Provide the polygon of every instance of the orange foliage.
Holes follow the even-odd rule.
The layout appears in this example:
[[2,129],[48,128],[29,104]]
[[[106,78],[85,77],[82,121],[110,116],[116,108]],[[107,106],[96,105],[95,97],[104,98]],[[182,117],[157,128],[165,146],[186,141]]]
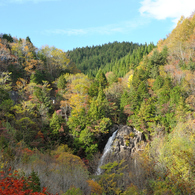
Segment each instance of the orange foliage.
[[10,174],[4,178],[4,173],[2,172],[0,172],[1,173],[0,178],[0,194],[3,195],[53,195],[46,191],[46,188],[43,188],[42,192],[33,192],[33,190],[29,188],[29,182],[33,182],[29,180],[31,179],[29,177],[26,181],[24,178],[25,177],[18,178],[17,171],[13,174],[14,175]]
[[100,195],[102,194],[102,189],[100,185],[96,182],[92,180],[87,180],[87,182],[91,189],[91,193],[93,194],[94,193]]
[[22,151],[23,155],[24,153],[30,156],[34,154],[35,153],[31,150],[27,148],[24,148]]
[[118,82],[121,83],[122,82],[122,78],[118,78]]
[[150,88],[154,86],[153,85],[154,81],[156,80],[151,78],[147,80],[148,82],[148,84]]

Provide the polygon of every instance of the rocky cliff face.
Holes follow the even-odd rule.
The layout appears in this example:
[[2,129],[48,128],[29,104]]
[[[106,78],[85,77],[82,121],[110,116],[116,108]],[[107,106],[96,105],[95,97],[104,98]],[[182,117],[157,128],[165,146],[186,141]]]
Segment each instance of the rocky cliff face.
[[[110,131],[110,136],[109,140],[108,140],[103,154],[99,161],[98,166],[95,173],[99,175],[105,172],[104,171],[101,167],[103,165],[114,162],[115,161],[122,163],[121,167],[115,167],[113,168],[112,172],[116,174],[119,169],[120,168],[122,168],[121,173],[123,173],[123,175],[118,182],[120,182],[116,185],[126,186],[130,184],[130,183],[134,183],[138,186],[142,186],[143,182],[144,182],[143,177],[144,179],[143,172],[144,172],[142,167],[143,167],[139,160],[139,155],[137,155],[140,150],[143,150],[146,143],[145,140],[144,135],[140,132],[136,130],[132,127],[125,125],[114,125]],[[107,144],[111,142],[111,144]]]
[[115,139],[113,143],[112,150],[113,152],[118,153],[126,153],[130,155],[141,149],[141,143],[143,143],[144,139],[144,137],[142,133],[136,130],[132,127],[128,126],[125,125],[125,126],[120,125]]
[[114,132],[117,128],[118,130],[118,131],[111,147],[109,153],[105,159],[104,163],[108,163],[108,162],[113,160],[128,159],[137,152],[141,150],[143,150],[143,148],[145,145],[145,139],[143,133],[140,132],[136,130],[132,127],[125,125],[115,125],[111,130],[111,132]]
[[132,127],[125,125],[119,125],[118,127],[118,131],[116,135],[115,139],[111,148],[111,153],[115,155],[113,156],[120,156],[121,159],[121,157],[130,156],[132,155],[136,152],[140,150],[142,150],[144,144],[145,138],[144,140],[144,135],[140,132],[136,130]]

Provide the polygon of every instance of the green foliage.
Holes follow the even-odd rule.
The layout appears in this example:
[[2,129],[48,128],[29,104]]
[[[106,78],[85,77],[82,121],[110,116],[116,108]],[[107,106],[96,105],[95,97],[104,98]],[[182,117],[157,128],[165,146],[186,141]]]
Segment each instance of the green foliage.
[[99,95],[98,94],[99,84],[97,80],[95,80],[90,86],[90,87],[88,92],[91,97],[95,97]]
[[50,97],[50,94],[51,88],[48,87],[50,86],[47,81],[43,81],[42,80],[43,84],[42,86],[35,86],[34,89],[33,94],[35,98],[36,99],[37,99],[39,103],[43,103],[44,105],[50,109],[52,108]]
[[[81,48],[77,48],[72,51],[68,51],[68,54],[73,62],[75,62],[77,68],[82,72],[90,76],[94,77],[97,73],[100,67],[101,68],[105,70],[104,72],[108,72],[113,70],[109,69],[112,67],[116,60],[117,60],[123,57],[129,53],[132,54],[133,51],[137,48],[139,48],[139,45],[131,42],[124,42],[120,43],[118,42],[115,42],[106,44],[100,46],[85,47]],[[118,76],[118,72],[114,71],[114,73]],[[105,65],[107,67],[104,69]],[[121,76],[125,75],[124,74],[124,72],[123,75],[119,75]],[[108,64],[111,63],[111,65]]]
[[8,141],[4,136],[1,136],[0,139],[0,148],[1,150],[8,147],[9,142]]
[[99,134],[100,133],[104,134],[107,133],[108,133],[108,129],[111,125],[112,124],[110,118],[101,118],[101,121],[100,119],[98,125],[95,126],[95,133]]
[[87,123],[88,125],[88,120],[89,120],[86,114],[86,112],[84,108],[83,109],[82,108],[78,114],[77,110],[73,109],[71,112],[71,116],[70,116],[68,121],[67,123],[72,132],[72,133],[74,136],[78,136],[80,131],[84,130],[86,126]]
[[111,162],[101,167],[104,171],[104,172],[100,177],[99,181],[98,182],[102,188],[104,193],[112,195],[119,194],[121,193],[121,187],[123,186],[118,186],[118,182],[116,182],[123,178],[123,173],[122,171],[126,168],[123,165],[125,161],[123,160],[119,161],[121,162],[114,161],[112,164]]
[[129,103],[131,106],[132,110],[138,110],[140,107],[143,100],[148,98],[149,96],[147,86],[145,81],[142,81],[137,90],[134,88],[132,88],[131,92],[130,90],[129,99]]
[[9,93],[11,89],[11,83],[12,85],[11,80],[10,76],[11,74],[12,73],[5,72],[1,72],[0,75],[0,101],[5,100],[3,99],[8,99],[9,97],[8,91]]
[[0,117],[1,119],[1,117],[6,119],[7,121],[13,119],[14,119],[14,117],[13,113],[11,113],[13,109],[13,106],[14,102],[10,99],[5,99],[5,101],[4,99],[0,105],[1,112]]
[[187,68],[186,63],[182,60],[179,61],[179,66],[184,70]]
[[139,64],[145,55],[149,54],[153,49],[155,47],[153,43],[148,44],[150,45],[144,44],[146,45],[139,45],[139,47],[133,49],[125,56],[117,60],[115,60],[109,63],[107,63],[105,67],[102,67],[102,69],[104,72],[108,72],[112,71],[117,77],[122,77],[132,69],[137,69],[135,68],[139,66]]
[[35,73],[31,74],[30,78],[30,82],[32,82],[38,84],[43,84],[43,80],[44,81],[46,77],[43,72],[42,72],[38,70],[36,70]]
[[189,63],[188,61],[187,69],[193,71],[195,71],[195,63],[192,59],[191,57]]
[[[191,119],[187,120],[189,121],[183,122],[179,122],[172,132],[164,140],[160,140],[160,138],[157,138],[152,141],[150,145],[151,145],[148,153],[151,157],[150,160],[154,162],[153,170],[155,171],[156,177],[150,180],[149,184],[151,189],[153,190],[153,194],[160,194],[164,193],[175,194],[191,194],[194,190],[194,165],[191,163],[194,161],[194,157],[193,153],[195,148],[194,143],[194,131],[191,125],[193,123]],[[155,152],[158,151],[158,153]]]
[[17,132],[18,140],[19,141],[23,140],[25,142],[29,144],[29,142],[31,142],[36,133],[33,129],[34,126],[35,128],[35,122],[28,117],[25,117],[21,118],[22,119],[16,121],[17,126],[18,124],[18,129],[19,129],[21,130]]
[[125,89],[122,95],[120,100],[121,102],[120,103],[120,107],[123,108],[124,108],[124,106],[128,105],[129,101],[129,95],[127,91]]
[[70,189],[66,191],[67,192],[62,195],[83,195],[83,193],[81,189],[73,187],[70,188]]
[[14,103],[11,99],[5,99],[5,101],[4,99],[0,105],[0,109],[2,109],[4,113],[5,112],[9,112],[12,107]]
[[133,76],[132,83],[132,88],[136,89],[137,90],[142,81],[143,81],[147,82],[145,81],[149,78],[148,73],[148,72],[141,68],[142,69],[136,69]]
[[59,131],[61,127],[63,119],[62,121],[62,117],[55,112],[54,112],[51,119],[50,120],[50,128],[52,129],[52,133],[55,134],[57,134]]
[[93,99],[90,105],[89,112],[89,117],[92,117],[94,121],[95,120],[98,120],[102,118],[102,117],[106,117],[106,107],[108,106],[107,104],[107,100],[105,99],[105,95],[102,89],[100,88],[97,99],[93,98]]
[[29,36],[27,36],[26,39],[27,42],[32,43]]
[[158,50],[154,50],[153,54],[149,60],[150,65],[157,66],[163,65],[167,62],[168,48],[166,47],[164,47],[162,51],[163,52],[158,52]]
[[101,87],[105,88],[107,85],[107,79],[105,75],[102,71],[100,68],[96,76],[96,79],[99,84],[99,87]]
[[30,189],[34,190],[32,191],[35,192],[40,192],[41,190],[41,185],[40,180],[36,172],[33,170],[30,175],[29,180],[30,181],[29,184]]
[[12,43],[13,41],[13,39],[11,35],[9,34],[10,35],[6,34],[3,34],[3,37],[2,38],[7,40],[8,42]]
[[130,116],[128,119],[129,120],[134,124],[137,130],[144,131],[144,132],[151,131],[151,132],[155,130],[150,128],[150,124],[151,122],[155,124],[159,119],[156,115],[156,98],[150,98],[147,100],[143,100],[143,102],[141,104],[139,111],[137,111],[135,115]]
[[143,81],[142,81],[139,86],[137,90],[137,93],[139,97],[140,101],[142,101],[144,99],[149,97],[148,93],[148,89],[146,83]]
[[67,81],[66,80],[64,76],[62,75],[61,75],[58,80],[57,85],[58,89],[65,89]]
[[159,74],[159,72],[158,67],[162,65],[165,65],[167,61],[168,50],[167,47],[164,47],[162,51],[163,52],[158,52],[158,50],[154,50],[153,55],[150,57],[148,62],[147,63],[147,70],[149,73],[151,78],[157,78]]
[[162,78],[160,75],[156,77],[153,87],[153,88],[156,92],[158,90],[163,86],[164,82],[163,78]]
[[113,83],[118,81],[116,74],[112,72],[108,72],[106,75],[108,83],[110,84],[108,85],[112,85]]
[[139,191],[137,187],[135,185],[131,184],[127,189],[128,190],[124,190],[126,191],[121,194],[123,195],[139,195]]
[[9,99],[9,93],[5,90],[0,88],[0,101]]
[[182,94],[181,89],[179,86],[175,86],[170,92],[170,103],[171,107],[173,105],[178,105],[178,104],[180,100],[181,94]]
[[74,137],[74,143],[77,150],[81,147],[85,150],[85,154],[89,157],[88,158],[94,153],[97,152],[98,144],[98,137],[104,134],[108,133],[108,129],[111,125],[111,121],[109,117],[110,109],[109,104],[107,100],[103,90],[101,86],[99,88],[98,95],[97,97],[93,97],[90,102],[88,109],[86,109],[80,105],[81,106],[78,110],[78,106],[72,109],[71,114],[67,123]]
[[[74,153],[89,160],[92,155],[97,152],[103,138],[113,123],[122,123],[130,125],[143,132],[150,145],[137,155],[141,158],[136,158],[138,172],[143,174],[142,179],[138,174],[129,182],[130,186],[125,186],[123,175],[124,168],[123,163],[110,163],[101,168],[105,170],[102,176],[97,176],[105,194],[193,194],[195,190],[194,145],[194,110],[195,106],[194,99],[194,72],[195,68],[194,41],[195,14],[189,18],[181,18],[175,30],[164,40],[159,41],[157,49],[153,51],[154,44],[144,45],[129,43],[120,43],[116,42],[94,47],[79,48],[68,52],[71,62],[66,53],[54,47],[45,46],[38,50],[33,45],[29,37],[25,39],[14,39],[9,35],[4,34],[0,44],[3,60],[0,66],[0,127],[1,131],[0,142],[0,156],[1,168],[6,169],[8,165],[13,164],[22,168],[27,167],[29,174],[29,167],[33,167],[40,177],[33,171],[31,174],[32,180],[31,184],[35,191],[40,191],[40,180],[48,181],[48,175],[54,178],[51,187],[56,182],[56,186],[64,186],[60,190],[69,194],[82,194],[81,189],[87,188],[85,180],[89,177],[80,158],[70,154]],[[18,101],[13,103],[9,94],[13,90],[19,93]],[[42,155],[30,150],[24,150],[24,145],[42,150]],[[52,151],[45,157],[44,150],[53,148],[60,145],[56,151]],[[65,120],[53,110],[59,110],[60,106],[65,115]],[[74,61],[78,69],[90,76],[91,80],[85,74],[64,74],[77,72]],[[51,95],[56,97],[56,93],[60,95],[55,104],[51,104]],[[135,136],[131,133],[125,141],[126,145],[130,145],[129,138]],[[83,159],[87,165],[92,166],[88,162]],[[79,177],[79,185],[75,185]],[[77,186],[70,189],[70,185]],[[21,167],[16,163],[22,163]],[[136,186],[136,182],[142,184]],[[66,142],[69,146],[62,144]]]

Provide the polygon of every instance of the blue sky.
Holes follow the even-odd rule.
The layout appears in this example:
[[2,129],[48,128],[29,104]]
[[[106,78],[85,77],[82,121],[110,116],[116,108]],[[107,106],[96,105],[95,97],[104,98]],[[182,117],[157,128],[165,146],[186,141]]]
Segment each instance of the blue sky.
[[116,41],[120,42],[125,41],[137,43],[148,43],[152,42],[156,44],[159,40],[164,38],[172,31],[181,15],[188,17],[195,9],[195,0],[101,0],[95,1],[97,0],[0,0],[0,16],[1,20],[0,27],[0,33],[6,33],[18,38],[25,38],[29,36],[34,45],[38,48],[45,45],[54,46],[65,51],[80,47],[102,45],[102,44]]

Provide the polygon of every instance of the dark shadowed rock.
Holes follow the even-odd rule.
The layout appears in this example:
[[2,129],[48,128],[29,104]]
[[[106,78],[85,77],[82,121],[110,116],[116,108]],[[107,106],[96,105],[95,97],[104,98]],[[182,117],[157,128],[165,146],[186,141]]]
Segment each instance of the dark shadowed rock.
[[9,93],[10,97],[14,103],[15,104],[16,104],[19,98],[19,96],[17,92],[18,91],[10,91]]

